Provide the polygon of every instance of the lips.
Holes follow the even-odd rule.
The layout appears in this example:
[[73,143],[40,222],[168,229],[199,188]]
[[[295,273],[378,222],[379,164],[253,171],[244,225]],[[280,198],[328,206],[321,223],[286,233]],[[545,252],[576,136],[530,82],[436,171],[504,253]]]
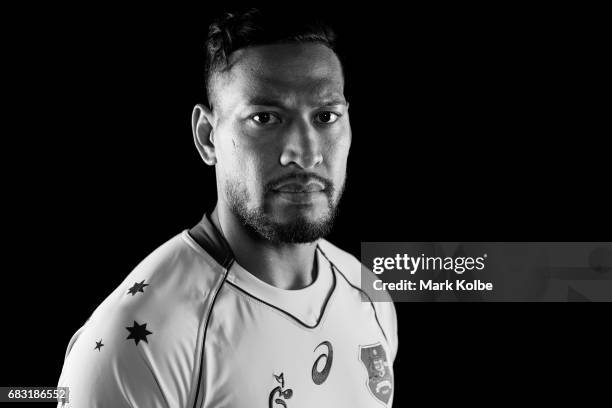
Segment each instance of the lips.
[[306,183],[302,183],[294,181],[282,184],[274,189],[274,191],[284,193],[310,193],[321,192],[325,190],[325,186],[321,183],[315,180]]

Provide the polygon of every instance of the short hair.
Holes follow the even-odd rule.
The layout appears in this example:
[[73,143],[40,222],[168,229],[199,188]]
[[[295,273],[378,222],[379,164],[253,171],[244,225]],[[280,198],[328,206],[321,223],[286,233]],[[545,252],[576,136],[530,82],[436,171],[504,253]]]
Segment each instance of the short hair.
[[206,94],[209,106],[212,110],[212,75],[217,72],[221,72],[231,69],[229,61],[231,55],[234,51],[251,46],[284,43],[319,43],[325,45],[336,53],[336,35],[332,28],[322,21],[311,17],[306,13],[298,13],[294,11],[289,16],[288,12],[281,18],[254,8],[250,8],[245,11],[237,13],[225,13],[210,25],[206,42],[205,79]]

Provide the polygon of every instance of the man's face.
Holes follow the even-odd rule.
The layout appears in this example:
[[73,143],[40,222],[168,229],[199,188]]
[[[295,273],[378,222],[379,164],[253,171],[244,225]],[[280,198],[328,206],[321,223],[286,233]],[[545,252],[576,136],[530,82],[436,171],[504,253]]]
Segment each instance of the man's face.
[[341,65],[335,53],[326,46],[316,43],[255,46],[239,50],[231,55],[232,68],[228,71],[216,74],[214,80],[214,116],[213,137],[217,161],[216,168],[220,196],[243,224],[264,238],[276,243],[291,242],[312,242],[329,232],[345,182],[347,158],[351,142],[351,132],[347,105],[343,93],[344,82]]

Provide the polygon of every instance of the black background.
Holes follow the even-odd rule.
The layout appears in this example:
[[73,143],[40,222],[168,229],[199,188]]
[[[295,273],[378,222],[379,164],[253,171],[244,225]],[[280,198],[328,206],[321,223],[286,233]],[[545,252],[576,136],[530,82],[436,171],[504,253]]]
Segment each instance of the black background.
[[[339,6],[320,4],[307,6],[331,22],[338,33],[347,77],[353,138],[347,187],[338,223],[329,240],[358,256],[361,241],[593,241],[610,239],[609,148],[603,144],[609,136],[609,93],[603,87],[603,72],[609,72],[599,11],[559,8],[465,7],[393,8],[378,4]],[[99,5],[91,8],[62,7],[4,10],[5,90],[3,145],[4,269],[2,279],[2,385],[56,386],[68,340],[100,303],[149,252],[185,228],[192,226],[216,201],[213,170],[202,163],[191,140],[190,115],[194,104],[203,102],[203,44],[211,17],[226,6],[175,7],[147,4],[132,7]],[[585,398],[600,390],[602,378],[592,370],[609,356],[609,314],[593,305],[463,304],[397,304],[401,347],[396,363],[396,406],[407,406],[422,398],[429,404],[447,403],[547,402],[576,395]]]

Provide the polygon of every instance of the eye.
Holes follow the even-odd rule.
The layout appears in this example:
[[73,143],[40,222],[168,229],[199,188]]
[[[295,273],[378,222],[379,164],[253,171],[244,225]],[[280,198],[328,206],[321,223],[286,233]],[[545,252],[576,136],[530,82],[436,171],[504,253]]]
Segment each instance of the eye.
[[280,118],[279,120],[278,116],[273,113],[269,112],[263,112],[252,115],[250,118],[255,122],[260,125],[270,125],[278,123],[280,123]]
[[315,120],[318,123],[326,124],[330,124],[335,122],[339,119],[341,115],[338,114],[333,112],[327,111],[316,113]]

